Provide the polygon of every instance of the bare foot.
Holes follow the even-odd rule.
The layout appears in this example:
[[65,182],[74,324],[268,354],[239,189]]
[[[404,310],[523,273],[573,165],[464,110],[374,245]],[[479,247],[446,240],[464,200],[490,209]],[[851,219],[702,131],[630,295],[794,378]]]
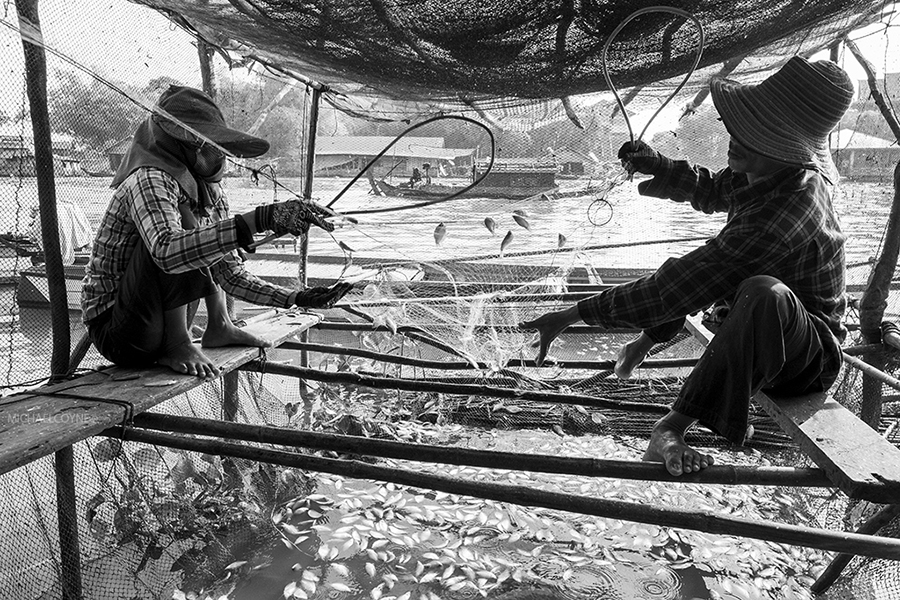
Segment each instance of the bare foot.
[[671,475],[677,475],[699,471],[713,464],[714,460],[711,456],[700,453],[687,445],[681,432],[663,423],[657,423],[652,432],[649,444],[642,460],[654,462],[663,462]]
[[648,352],[652,349],[654,342],[648,337],[643,332],[640,336],[626,343],[620,348],[614,369],[614,373],[619,379],[624,380],[631,378],[633,372],[644,360]]
[[273,346],[271,342],[235,326],[229,322],[221,324],[217,326],[209,325],[203,335],[201,342],[202,347],[218,347],[234,345],[256,347],[268,347]]
[[188,340],[166,349],[164,355],[158,359],[157,363],[166,366],[179,373],[192,375],[203,378],[213,378],[218,377],[219,371],[215,364],[205,356],[201,350]]

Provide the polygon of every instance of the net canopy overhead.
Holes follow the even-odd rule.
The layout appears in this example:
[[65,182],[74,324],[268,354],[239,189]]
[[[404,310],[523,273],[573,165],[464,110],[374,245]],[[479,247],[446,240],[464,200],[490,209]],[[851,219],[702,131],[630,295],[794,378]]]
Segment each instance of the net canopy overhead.
[[[550,2],[543,0],[362,0],[134,0],[159,11],[214,45],[290,73],[298,73],[339,90],[351,83],[354,91],[383,97],[423,101],[469,102],[498,98],[549,99],[608,90],[602,67],[602,48],[616,28],[636,11],[659,3],[592,0]],[[717,74],[722,65],[752,54],[757,60],[739,64],[731,73],[737,76],[770,70],[794,54],[808,55],[827,47],[851,30],[880,19],[890,3],[870,0],[746,1],[697,0],[669,2],[670,6],[691,14],[703,25],[706,35],[698,76]],[[606,56],[609,73],[615,87],[641,86],[682,75],[690,69],[699,47],[699,30],[691,20],[671,13],[651,12],[635,18],[615,36]]]

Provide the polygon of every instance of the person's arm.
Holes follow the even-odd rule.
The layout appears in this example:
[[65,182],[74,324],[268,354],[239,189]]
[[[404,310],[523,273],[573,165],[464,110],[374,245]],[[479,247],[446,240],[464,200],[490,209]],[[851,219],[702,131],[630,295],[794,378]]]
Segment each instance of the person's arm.
[[641,195],[660,198],[665,198],[682,203],[689,203],[695,210],[708,214],[719,212],[728,212],[731,207],[735,174],[728,169],[714,172],[704,167],[693,165],[685,161],[668,161],[665,167],[661,168],[653,178],[639,183],[638,188]]
[[625,143],[618,152],[618,156],[627,170],[652,175],[652,179],[640,182],[638,186],[639,193],[646,196],[669,199],[679,202],[689,202],[694,209],[709,214],[716,212],[727,212],[731,205],[733,173],[728,169],[714,173],[705,168],[692,165],[685,161],[673,160],[661,154],[642,141]]
[[340,283],[327,287],[314,287],[301,290],[294,290],[270,283],[246,271],[243,259],[238,256],[237,251],[228,254],[213,266],[211,270],[213,277],[226,293],[253,304],[283,308],[297,307],[319,309],[329,308],[342,298],[354,287],[351,283]]
[[225,255],[238,247],[236,226],[232,220],[225,220],[187,230],[183,229],[178,205],[183,199],[182,190],[174,178],[157,169],[139,169],[134,176],[138,178],[126,200],[127,208],[141,238],[146,245],[152,257],[162,270],[171,273],[178,273],[212,265]]
[[704,309],[718,300],[729,297],[743,280],[754,275],[776,273],[776,266],[792,249],[792,240],[786,240],[779,228],[767,225],[766,217],[750,214],[733,219],[716,237],[700,247],[679,258],[670,258],[654,273],[634,281],[616,286],[578,303],[579,315],[588,324],[610,327],[627,327],[648,328],[677,319]]
[[231,251],[211,266],[211,273],[214,279],[226,293],[249,303],[280,308],[288,308],[294,306],[295,291],[263,280],[244,269],[243,259],[239,257],[236,251]]

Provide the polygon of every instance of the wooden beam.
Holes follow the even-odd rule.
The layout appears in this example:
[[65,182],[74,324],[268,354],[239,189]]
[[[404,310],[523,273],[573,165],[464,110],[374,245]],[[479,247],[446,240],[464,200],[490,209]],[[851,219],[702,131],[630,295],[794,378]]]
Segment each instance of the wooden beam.
[[[0,475],[97,434],[111,426],[118,425],[133,414],[138,414],[166,400],[200,386],[205,381],[194,376],[179,374],[164,367],[137,369],[113,367],[64,382],[5,397],[0,402]],[[321,317],[310,314],[274,311],[248,322],[245,329],[272,342],[275,346],[314,325]],[[204,352],[225,375],[249,361],[259,358],[260,349],[240,346],[219,348],[205,348]]]
[[[806,396],[775,399],[759,391],[753,398],[772,418],[826,474],[839,489],[849,496],[883,504],[896,503],[900,495],[900,450],[850,411],[824,393],[811,394]],[[701,322],[699,315],[686,318],[686,327],[702,344],[708,344],[713,335]]]
[[900,540],[889,538],[826,530],[768,521],[758,521],[717,514],[691,507],[686,509],[653,507],[646,504],[574,495],[513,485],[476,481],[433,474],[420,470],[411,470],[372,465],[360,461],[332,459],[302,453],[273,450],[244,444],[129,428],[115,427],[103,434],[129,441],[288,466],[295,468],[339,475],[343,477],[391,482],[404,486],[412,486],[524,506],[538,507],[662,526],[689,529],[710,533],[746,537],[837,552],[847,552],[872,557],[900,560]]
[[560,474],[668,482],[685,484],[752,485],[796,487],[831,487],[830,482],[820,469],[784,467],[759,467],[724,465],[714,465],[698,472],[676,476],[669,474],[661,463],[507,452],[403,442],[241,423],[233,423],[195,417],[147,412],[135,417],[134,427],[176,433],[220,437],[230,441],[235,440],[373,456],[411,461]]

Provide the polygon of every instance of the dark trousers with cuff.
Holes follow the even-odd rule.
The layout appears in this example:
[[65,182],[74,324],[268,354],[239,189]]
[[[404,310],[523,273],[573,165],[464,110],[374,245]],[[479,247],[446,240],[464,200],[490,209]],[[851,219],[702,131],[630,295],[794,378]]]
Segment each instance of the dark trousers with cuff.
[[109,309],[87,324],[90,338],[102,356],[119,366],[140,367],[154,364],[164,351],[165,335],[164,313],[217,292],[218,288],[207,268],[174,274],[164,272],[153,260],[146,246],[139,240],[119,283],[115,304]]
[[738,289],[730,311],[684,384],[672,408],[677,412],[695,418],[702,424],[736,444],[743,443],[747,429],[749,405],[752,396],[761,389],[777,400],[778,396],[793,396],[825,391],[833,384],[839,373],[842,360],[839,344],[824,322],[808,313],[794,293],[778,279],[767,276],[755,276],[744,280]]

